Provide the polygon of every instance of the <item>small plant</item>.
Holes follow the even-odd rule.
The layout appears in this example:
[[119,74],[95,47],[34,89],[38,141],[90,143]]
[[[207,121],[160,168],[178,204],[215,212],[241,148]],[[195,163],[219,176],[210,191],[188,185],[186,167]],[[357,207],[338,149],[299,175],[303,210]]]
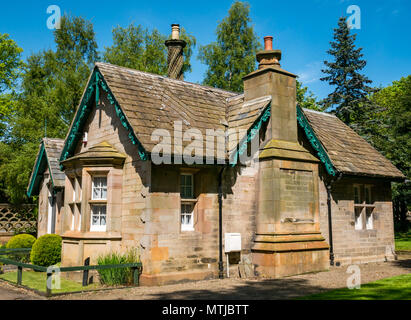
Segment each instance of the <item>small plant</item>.
[[[0,274],[3,274],[4,273],[3,266],[4,264],[0,262]],[[2,250],[6,249],[6,245],[5,244],[1,244],[3,245],[0,245],[0,250]]]
[[[114,269],[110,269],[98,270],[101,284],[112,286],[119,285],[129,285],[133,283],[133,279],[134,275],[131,268],[118,268]],[[140,262],[140,257],[138,251],[135,249],[130,249],[124,254],[113,252],[100,256],[97,261],[99,265],[110,265],[123,264],[136,263]]]
[[[17,249],[28,248],[32,248],[33,244],[35,243],[36,239],[34,236],[27,234],[21,234],[19,235],[13,236],[8,242],[6,246],[6,249]],[[27,254],[20,253],[16,253],[14,254],[8,254],[8,258],[14,260],[22,262],[29,262],[30,260]]]
[[33,264],[36,265],[47,267],[54,265],[60,262],[61,258],[62,238],[58,235],[53,234],[49,234],[41,237],[35,242],[32,248],[30,259]]

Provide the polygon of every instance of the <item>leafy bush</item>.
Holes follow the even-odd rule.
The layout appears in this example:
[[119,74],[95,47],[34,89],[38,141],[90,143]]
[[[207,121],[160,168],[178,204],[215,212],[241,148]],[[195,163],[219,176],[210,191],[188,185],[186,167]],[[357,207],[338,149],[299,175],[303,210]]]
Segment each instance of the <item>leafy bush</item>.
[[[19,235],[13,236],[8,242],[6,246],[7,249],[15,249],[28,248],[32,248],[33,244],[35,243],[36,239],[34,236],[27,234],[21,234]],[[22,262],[29,262],[30,260],[27,254],[23,253],[15,253],[13,254],[8,254],[8,258],[14,260]]]
[[58,235],[53,234],[49,234],[41,237],[35,242],[32,248],[30,259],[33,264],[36,265],[47,267],[54,265],[60,262],[61,258],[62,238]]
[[[123,285],[132,284],[134,275],[131,268],[117,268],[115,269],[110,269],[98,270],[100,281],[103,284],[112,286],[113,285]],[[140,257],[136,249],[130,249],[124,254],[114,252],[104,255],[100,256],[97,261],[99,265],[109,265],[124,264],[135,263],[140,262]]]
[[[0,262],[0,274],[3,274],[4,273],[2,265],[3,266],[4,264]],[[6,249],[6,245],[5,244],[1,244],[3,245],[0,245],[0,250],[5,249]]]

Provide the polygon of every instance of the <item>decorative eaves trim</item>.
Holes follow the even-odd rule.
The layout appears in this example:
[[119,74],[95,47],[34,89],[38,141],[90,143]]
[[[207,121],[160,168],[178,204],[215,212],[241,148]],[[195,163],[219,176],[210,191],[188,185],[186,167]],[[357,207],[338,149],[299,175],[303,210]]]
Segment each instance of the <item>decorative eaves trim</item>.
[[327,153],[322,145],[320,141],[315,134],[314,131],[309,123],[300,106],[297,106],[297,120],[300,127],[304,130],[305,134],[311,145],[313,147],[322,163],[324,164],[327,171],[331,176],[337,176],[337,171]]
[[[95,67],[79,107],[69,133],[67,136],[60,159],[60,162],[66,160],[74,154],[74,150],[82,135],[82,129],[92,109],[94,103],[98,104],[100,97],[100,88],[107,93],[107,97],[109,101],[114,107],[117,115],[123,126],[128,132],[128,136],[132,143],[138,147],[139,156],[143,160],[148,160],[148,154],[147,152],[137,138],[132,127],[127,119],[127,118],[105,80],[103,76],[98,69],[98,67]],[[95,99],[92,99],[93,95]]]
[[40,150],[37,157],[33,173],[29,182],[28,190],[27,191],[27,195],[29,198],[32,197],[33,193],[38,186],[39,181],[38,178],[39,178],[41,174],[39,171],[42,164],[45,161],[48,167],[50,172],[50,176],[53,188],[54,190],[54,184],[52,176],[52,174],[45,147],[44,141],[42,141],[41,145]]
[[247,132],[247,134],[242,140],[239,144],[238,147],[235,152],[230,158],[230,165],[233,167],[237,165],[238,159],[247,149],[248,143],[252,141],[260,130],[263,124],[268,122],[270,118],[271,114],[271,103],[268,104],[268,105],[251,127]]

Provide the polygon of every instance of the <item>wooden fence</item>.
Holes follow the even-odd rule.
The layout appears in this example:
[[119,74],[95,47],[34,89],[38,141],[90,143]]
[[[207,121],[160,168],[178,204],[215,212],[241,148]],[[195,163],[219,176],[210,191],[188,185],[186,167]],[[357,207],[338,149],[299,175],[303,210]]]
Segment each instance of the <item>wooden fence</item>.
[[36,207],[35,205],[31,205],[13,206],[9,204],[0,204],[0,244],[5,243],[13,236],[15,231],[20,230],[27,230],[31,229],[36,228],[37,222],[33,214]]

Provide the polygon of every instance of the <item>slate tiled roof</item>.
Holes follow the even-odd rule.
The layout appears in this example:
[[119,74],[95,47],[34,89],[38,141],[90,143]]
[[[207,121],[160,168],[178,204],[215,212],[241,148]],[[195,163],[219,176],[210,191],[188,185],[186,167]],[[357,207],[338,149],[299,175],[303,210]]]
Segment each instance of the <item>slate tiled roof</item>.
[[65,183],[65,174],[60,169],[59,161],[60,155],[64,145],[64,139],[58,139],[44,138],[43,140],[50,168],[53,181],[55,187],[64,187]]
[[395,178],[404,178],[403,174],[387,159],[362,138],[353,130],[335,116],[327,113],[319,112],[307,109],[303,109],[305,115],[316,135],[324,147],[335,168],[340,172],[348,174],[358,175],[375,176]]
[[[199,129],[205,138],[207,129],[221,130],[225,131],[226,111],[226,99],[239,94],[235,93],[200,85],[169,78],[103,63],[97,63],[96,66],[101,73],[124,112],[135,132],[136,136],[149,153],[156,144],[151,138],[152,132],[156,129],[164,129],[168,131],[173,139],[175,121],[182,121],[182,133],[191,128]],[[183,142],[184,147],[191,142]]]
[[59,160],[64,144],[64,140],[60,139],[43,138],[41,143],[39,149],[30,179],[27,191],[27,195],[30,197],[34,195],[38,195],[40,190],[40,184],[43,178],[43,175],[46,170],[49,169],[54,188],[64,188],[65,184],[65,174],[60,169]]
[[234,139],[229,139],[229,143],[228,150],[231,153],[238,143],[242,140],[246,133],[246,132],[254,123],[259,117],[264,109],[268,106],[271,101],[271,96],[267,96],[256,99],[250,101],[244,102],[244,95],[240,95],[235,97],[227,99],[227,116],[228,120],[229,136],[235,134],[239,134],[238,140]]
[[[207,129],[228,131],[229,136],[236,129],[248,130],[259,118],[271,101],[271,95],[250,101],[244,102],[244,95],[152,74],[104,63],[97,63],[96,67],[106,82],[125,115],[135,135],[146,151],[150,153],[157,142],[151,139],[153,131],[157,129],[165,129],[170,133],[173,142],[174,126],[174,121],[181,121],[183,133],[190,129],[199,129],[204,138]],[[376,176],[396,178],[403,178],[402,174],[384,157],[346,125],[332,115],[308,110],[304,110],[305,115],[336,169],[343,173],[370,176]],[[229,145],[223,147],[227,157],[237,144],[229,140]],[[185,141],[183,147],[187,146],[192,141]],[[206,153],[206,144],[204,140],[203,149]]]

